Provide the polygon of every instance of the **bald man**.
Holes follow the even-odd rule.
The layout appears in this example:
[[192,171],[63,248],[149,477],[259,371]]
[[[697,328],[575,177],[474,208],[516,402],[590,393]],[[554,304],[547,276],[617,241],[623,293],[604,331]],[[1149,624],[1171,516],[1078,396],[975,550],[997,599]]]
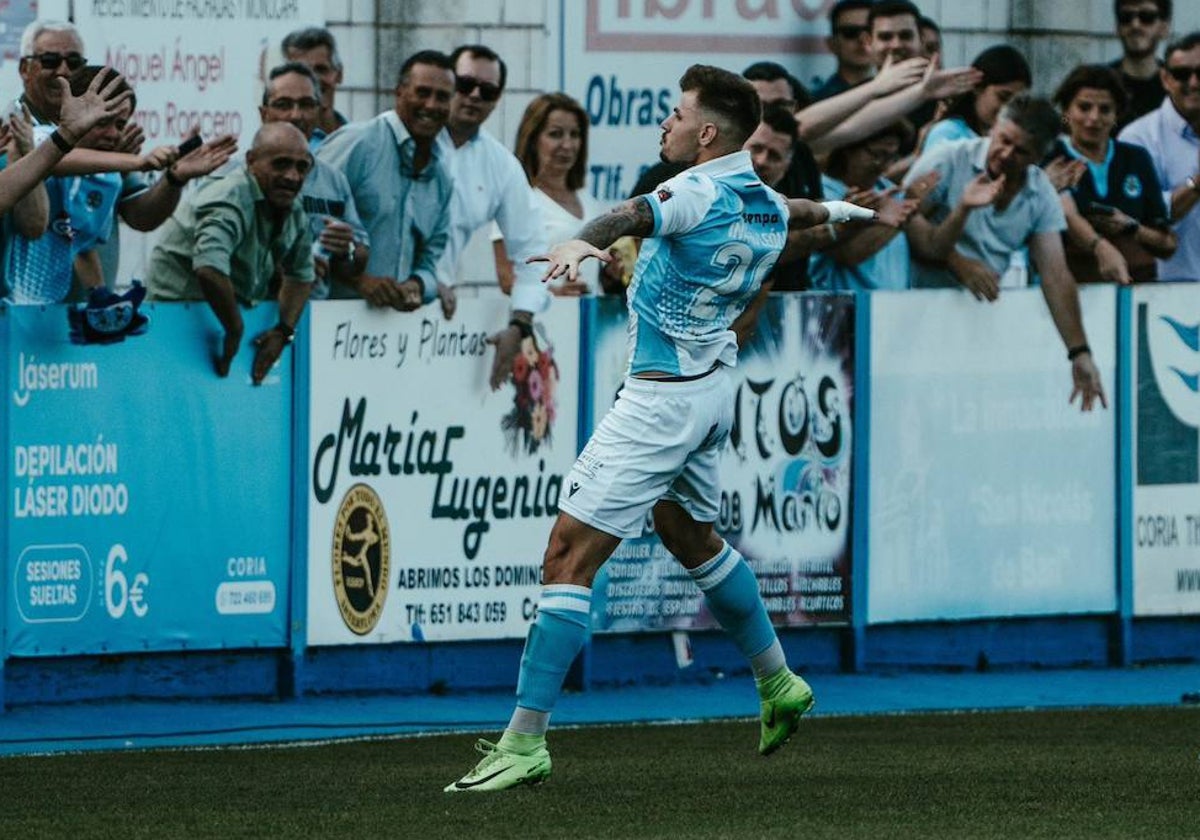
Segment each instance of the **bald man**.
[[[222,351],[213,359],[218,376],[226,376],[243,338],[243,320],[240,308],[266,299],[278,299],[279,323],[254,339],[257,350],[252,373],[254,384],[260,383],[291,339],[310,292],[314,276],[311,234],[306,215],[297,199],[313,160],[303,133],[287,122],[265,124],[255,136],[244,165],[203,185],[187,204],[182,204],[164,227],[164,235],[152,254],[149,272],[151,297],[155,300],[207,300],[225,331]],[[277,272],[282,280],[276,297],[271,287]]]

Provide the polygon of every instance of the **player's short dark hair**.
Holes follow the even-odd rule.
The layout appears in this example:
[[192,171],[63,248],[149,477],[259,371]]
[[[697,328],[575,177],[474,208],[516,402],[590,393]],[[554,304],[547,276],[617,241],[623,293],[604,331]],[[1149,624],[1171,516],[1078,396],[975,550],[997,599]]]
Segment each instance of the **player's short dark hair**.
[[792,111],[781,103],[769,103],[763,105],[761,122],[765,124],[777,133],[785,134],[793,144],[799,139],[798,130],[796,119]]
[[868,16],[868,27],[873,31],[875,21],[880,18],[887,18],[905,15],[912,15],[915,24],[919,24],[922,15],[918,7],[908,0],[882,0],[871,4]]
[[[1172,19],[1173,9],[1173,5],[1172,0],[1153,0],[1158,9],[1159,14],[1161,18],[1168,21]],[[1123,6],[1137,5],[1147,0],[1114,0],[1113,10],[1115,19]]]
[[802,82],[791,74],[780,63],[769,61],[759,61],[748,66],[742,73],[742,77],[750,81],[762,81],[771,82],[783,79],[787,81],[795,109],[801,109],[811,103],[811,96]]
[[309,80],[313,85],[317,100],[321,98],[322,91],[320,82],[313,70],[306,64],[296,61],[289,61],[274,67],[269,71],[267,83],[264,87],[262,98],[262,105],[267,106],[270,98],[271,82],[284,75],[295,74],[303,76]]
[[1013,97],[1001,110],[997,120],[1009,120],[1031,136],[1035,144],[1039,159],[1048,152],[1062,128],[1061,115],[1050,100],[1023,93]]
[[[69,78],[69,86],[72,95],[78,97],[85,93],[95,77],[102,71],[106,69],[103,65],[86,65],[74,71]],[[109,99],[128,91],[132,94],[129,100],[132,110],[136,110],[137,99],[136,94],[123,75],[109,93]]]
[[838,0],[831,8],[828,14],[828,18],[830,22],[831,32],[835,32],[841,15],[847,12],[865,9],[869,10],[875,4],[873,0]]
[[681,92],[695,91],[697,103],[700,107],[722,118],[734,136],[727,138],[731,145],[740,148],[756,129],[761,118],[762,106],[756,90],[750,82],[736,73],[715,66],[695,64],[689,67],[679,81]]
[[1164,65],[1169,61],[1174,52],[1187,52],[1200,45],[1200,31],[1194,31],[1172,42],[1165,48],[1164,57]]
[[313,26],[299,29],[286,34],[281,43],[281,51],[286,58],[291,50],[306,51],[320,47],[324,47],[328,50],[331,62],[335,69],[342,70],[342,63],[337,50],[335,37],[328,29]]
[[1118,116],[1122,115],[1127,107],[1129,95],[1117,72],[1107,65],[1081,65],[1074,68],[1061,83],[1053,97],[1054,103],[1061,109],[1065,111],[1081,90],[1087,88],[1108,91],[1113,98]]
[[497,62],[499,66],[499,86],[501,90],[505,89],[507,77],[507,67],[502,58],[492,49],[483,45],[473,44],[471,45],[462,45],[454,49],[450,54],[451,69],[456,68],[459,57],[465,53],[477,58]]
[[454,73],[454,64],[445,53],[435,50],[421,50],[408,57],[401,66],[397,81],[398,86],[406,84],[411,68],[419,64],[434,66]]

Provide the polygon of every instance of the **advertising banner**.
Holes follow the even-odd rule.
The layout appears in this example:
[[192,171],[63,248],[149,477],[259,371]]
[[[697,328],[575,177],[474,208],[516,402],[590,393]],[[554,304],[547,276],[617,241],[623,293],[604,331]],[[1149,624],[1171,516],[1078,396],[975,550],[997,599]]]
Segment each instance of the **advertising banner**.
[[310,371],[308,644],[319,645],[524,637],[540,592],[541,563],[565,475],[576,455],[579,301],[560,298],[537,322],[535,337],[524,341],[510,381],[494,392],[487,383],[495,350],[486,339],[508,323],[509,301],[498,292],[460,301],[455,317],[447,322],[434,307],[410,314],[375,311],[359,301],[329,302],[313,307]]
[[[850,582],[854,297],[842,295],[771,296],[761,315],[754,341],[742,351],[733,373],[737,386],[734,428],[721,462],[722,496],[718,532],[744,556],[755,573],[772,622],[780,626],[848,622],[850,615]],[[645,536],[623,541],[596,579],[593,590],[593,629],[602,632],[702,629],[718,627],[695,584],[654,535],[649,517]],[[625,310],[619,301],[601,300],[596,334],[595,397],[596,422],[612,404],[625,368]]]
[[[1040,290],[1006,290],[998,302],[983,305],[963,291],[877,292],[871,295],[871,349],[868,622],[881,622],[1114,611],[1116,607],[1115,456],[1116,405],[1086,413],[1067,403],[1072,387],[1070,367]],[[1095,287],[1081,290],[1084,324],[1109,399],[1115,397],[1116,289]]]
[[1200,614],[1200,289],[1193,284],[1136,287],[1133,296],[1132,341],[1133,411],[1133,554],[1135,615]]
[[792,2],[712,2],[708,0],[637,0],[564,0],[560,5],[559,34],[560,89],[583,104],[590,121],[588,144],[589,183],[595,197],[610,201],[625,199],[644,169],[658,162],[660,124],[671,112],[679,97],[678,81],[688,66],[698,62],[713,64],[739,73],[756,61],[776,61],[810,87],[815,73],[823,77],[834,71],[835,63],[823,42],[828,33],[828,11],[834,0],[796,0]]
[[[69,341],[65,307],[8,308],[6,492],[7,654],[29,656],[286,645],[289,559],[289,484],[291,473],[291,365],[287,356],[260,387],[250,385],[251,348],[244,348],[227,380],[216,377],[210,357],[221,333],[207,306],[151,306],[149,332],[112,345],[75,345]],[[277,322],[276,309],[264,306],[245,312],[246,336],[253,336]]]

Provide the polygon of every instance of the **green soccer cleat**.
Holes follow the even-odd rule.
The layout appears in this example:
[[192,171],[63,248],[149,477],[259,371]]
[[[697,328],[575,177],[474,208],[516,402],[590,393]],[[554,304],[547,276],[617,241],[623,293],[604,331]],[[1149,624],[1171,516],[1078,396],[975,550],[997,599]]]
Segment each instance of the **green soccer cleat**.
[[544,741],[529,755],[509,751],[499,745],[482,739],[476,742],[476,750],[484,756],[474,768],[459,780],[444,788],[444,792],[475,792],[504,790],[521,785],[535,785],[547,780],[551,771],[551,759]]
[[769,695],[761,700],[761,733],[759,751],[762,756],[769,755],[784,745],[798,729],[800,718],[813,707],[815,700],[810,686],[800,677],[789,671],[785,671],[767,680],[770,690]]

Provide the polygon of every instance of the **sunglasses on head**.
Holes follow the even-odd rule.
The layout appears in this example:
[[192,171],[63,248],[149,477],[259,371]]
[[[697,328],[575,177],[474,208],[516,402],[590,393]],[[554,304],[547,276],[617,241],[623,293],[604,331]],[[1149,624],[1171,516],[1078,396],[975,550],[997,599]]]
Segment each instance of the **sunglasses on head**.
[[456,77],[455,86],[456,91],[464,96],[468,95],[477,88],[481,99],[486,102],[494,102],[501,96],[501,89],[497,84],[485,82],[468,75],[460,75]]
[[1160,17],[1158,11],[1126,11],[1118,13],[1117,18],[1120,25],[1130,25],[1135,19],[1144,25],[1150,25],[1159,21]]
[[870,27],[863,25],[843,25],[836,27],[836,33],[842,38],[846,40],[855,40],[868,32]]
[[25,56],[25,60],[36,60],[45,70],[55,70],[65,61],[69,70],[77,70],[86,64],[86,58],[78,53],[73,52],[64,55],[58,52],[43,52],[43,53]]
[[1195,76],[1200,81],[1200,66],[1191,67],[1187,66],[1182,66],[1178,67],[1164,67],[1165,71],[1177,82],[1182,83],[1186,83],[1190,77]]

